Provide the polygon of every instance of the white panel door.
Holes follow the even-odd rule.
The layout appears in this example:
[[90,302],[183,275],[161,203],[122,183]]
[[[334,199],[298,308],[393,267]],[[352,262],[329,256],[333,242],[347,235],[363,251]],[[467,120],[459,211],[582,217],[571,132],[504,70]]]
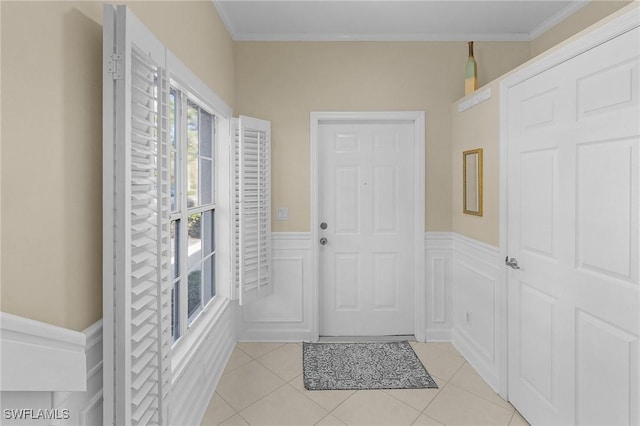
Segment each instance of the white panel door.
[[320,334],[333,336],[346,335],[393,335],[414,333],[414,144],[414,124],[410,122],[356,122],[347,124],[319,124],[319,222],[321,243],[319,253]]
[[516,258],[520,269],[509,269],[509,399],[531,424],[629,425],[638,423],[639,396],[638,347],[639,324],[638,265],[638,196],[640,189],[638,182],[640,127],[638,71],[639,33],[636,29],[513,87],[508,94],[508,150],[509,154],[508,197],[509,256]]

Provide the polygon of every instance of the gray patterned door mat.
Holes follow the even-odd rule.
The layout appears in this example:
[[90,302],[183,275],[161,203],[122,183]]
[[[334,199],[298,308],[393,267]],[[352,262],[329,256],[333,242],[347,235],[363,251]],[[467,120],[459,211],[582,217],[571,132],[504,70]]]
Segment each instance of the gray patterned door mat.
[[378,389],[411,389],[434,388],[438,387],[417,356],[408,341],[399,342],[341,343],[303,343],[303,369],[304,385],[307,390],[355,390]]

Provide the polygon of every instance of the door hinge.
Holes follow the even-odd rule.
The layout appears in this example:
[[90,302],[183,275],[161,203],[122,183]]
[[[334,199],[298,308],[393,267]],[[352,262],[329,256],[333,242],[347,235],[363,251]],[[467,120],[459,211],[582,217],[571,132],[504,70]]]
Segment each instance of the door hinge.
[[109,57],[107,64],[107,72],[112,73],[113,79],[116,80],[123,79],[124,75],[123,74],[123,55],[115,53]]

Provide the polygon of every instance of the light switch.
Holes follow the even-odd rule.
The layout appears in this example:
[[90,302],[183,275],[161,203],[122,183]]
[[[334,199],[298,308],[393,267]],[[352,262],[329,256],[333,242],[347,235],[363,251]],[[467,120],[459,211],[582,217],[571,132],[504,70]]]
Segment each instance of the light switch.
[[284,207],[286,208],[277,208],[276,213],[276,220],[281,221],[285,221],[289,219],[289,212],[288,208]]

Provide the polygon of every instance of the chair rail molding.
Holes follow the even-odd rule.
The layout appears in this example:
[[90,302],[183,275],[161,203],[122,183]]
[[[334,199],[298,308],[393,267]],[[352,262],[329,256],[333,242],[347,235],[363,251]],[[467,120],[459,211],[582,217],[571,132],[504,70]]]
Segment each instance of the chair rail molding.
[[86,339],[84,333],[6,313],[0,311],[0,325],[2,349],[0,391],[86,391],[86,370],[85,345]]
[[86,338],[85,352],[86,356],[86,392],[52,392],[52,406],[60,412],[68,409],[69,419],[60,424],[84,426],[101,424],[103,420],[103,354],[102,350],[103,332],[102,321],[101,319],[83,331]]
[[[47,329],[51,331],[52,336],[61,337],[57,333],[75,340],[71,346],[76,351],[80,350],[80,342],[84,342],[81,347],[83,357],[82,362],[73,367],[82,370],[83,384],[72,389],[63,390],[62,386],[58,385],[52,386],[58,390],[52,391],[47,390],[29,391],[11,391],[3,388],[0,400],[4,424],[37,425],[47,424],[84,426],[102,424],[102,398],[103,390],[102,367],[102,319],[81,332],[76,332],[58,328],[47,328],[52,326],[40,326],[39,331]],[[3,313],[3,363],[5,354],[4,339],[5,327],[11,327],[4,324],[5,318]],[[41,364],[54,368],[59,365],[44,359]],[[34,325],[18,320],[21,325]],[[41,339],[33,338],[36,344]],[[6,372],[3,365],[3,378]],[[81,373],[75,372],[76,377]]]

